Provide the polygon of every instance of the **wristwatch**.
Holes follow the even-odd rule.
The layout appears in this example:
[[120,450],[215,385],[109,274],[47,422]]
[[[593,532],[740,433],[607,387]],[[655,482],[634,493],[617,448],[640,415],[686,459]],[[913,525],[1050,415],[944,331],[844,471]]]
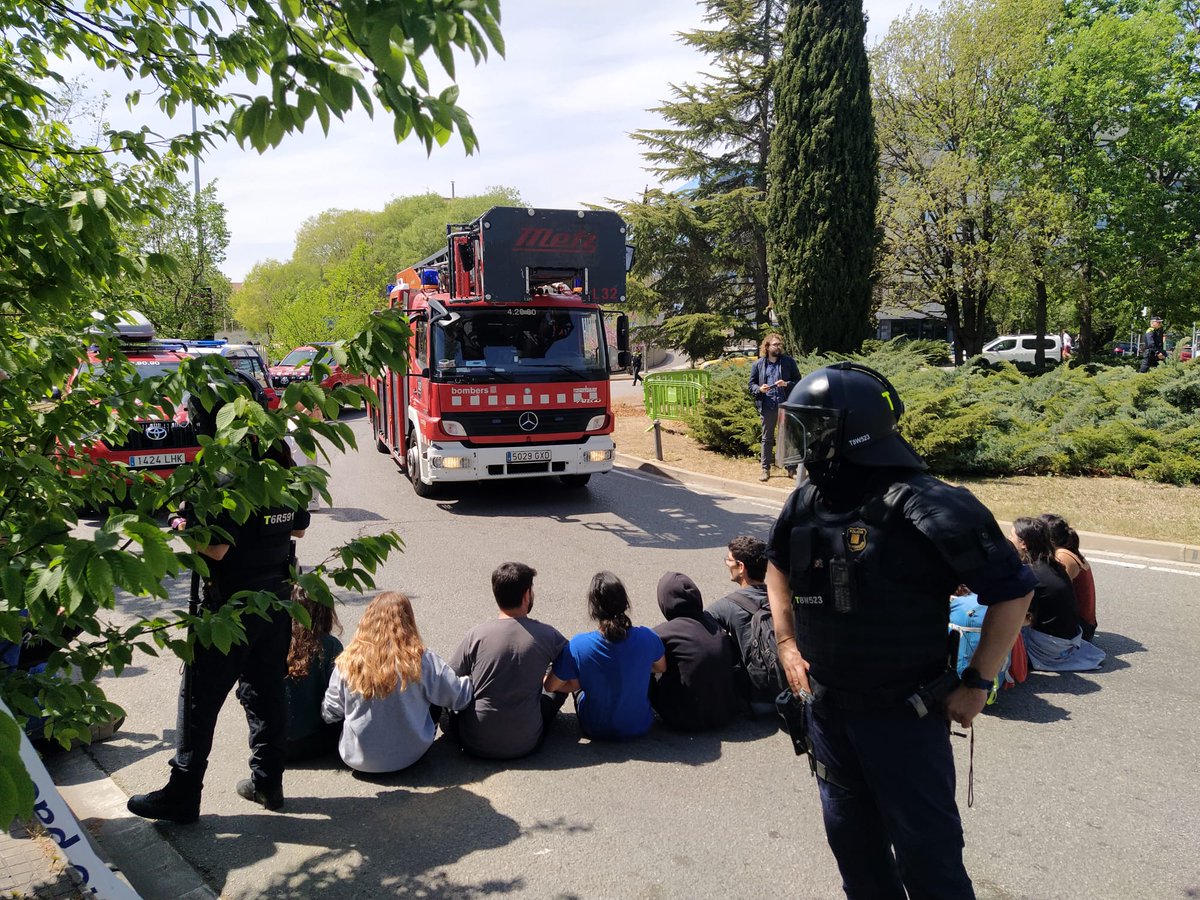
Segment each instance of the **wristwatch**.
[[973,667],[968,667],[963,670],[960,677],[961,683],[967,687],[991,692],[994,682],[982,677],[979,671]]

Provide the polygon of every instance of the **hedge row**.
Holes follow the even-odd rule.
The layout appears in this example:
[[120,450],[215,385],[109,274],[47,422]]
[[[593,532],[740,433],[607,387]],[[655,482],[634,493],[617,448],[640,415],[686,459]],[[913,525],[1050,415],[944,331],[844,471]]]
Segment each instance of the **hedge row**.
[[[1020,371],[1008,363],[992,365],[978,358],[955,370],[929,365],[943,350],[917,342],[885,344],[865,354],[848,357],[881,371],[894,383],[908,409],[900,424],[903,435],[927,461],[934,473],[944,475],[989,475],[1042,474],[1125,476],[1180,485],[1200,484],[1200,364],[1165,363],[1144,375],[1120,365],[1058,366],[1046,372]],[[760,424],[747,388],[749,365],[716,366],[708,398],[689,422],[692,435],[706,448],[732,456],[757,456]],[[796,359],[803,373],[845,357],[809,356]]]

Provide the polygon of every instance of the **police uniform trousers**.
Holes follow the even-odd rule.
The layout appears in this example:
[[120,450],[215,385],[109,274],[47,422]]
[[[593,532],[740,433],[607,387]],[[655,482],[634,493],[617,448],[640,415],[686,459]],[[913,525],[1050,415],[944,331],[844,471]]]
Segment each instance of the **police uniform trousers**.
[[839,865],[847,898],[862,898],[975,898],[962,858],[964,842],[961,821],[955,801],[955,770],[946,721],[938,712],[919,719],[908,706],[869,711],[840,709],[819,701],[809,707],[809,732],[815,759],[828,768],[832,780],[818,779],[827,839]]
[[179,696],[177,751],[171,763],[170,791],[200,798],[218,716],[229,692],[237,683],[237,696],[245,711],[249,727],[250,765],[253,782],[261,791],[281,788],[287,749],[288,713],[285,686],[292,620],[287,610],[273,610],[268,620],[254,614],[242,617],[247,639],[244,644],[234,644],[226,654],[214,647],[195,645],[193,662],[186,668]]

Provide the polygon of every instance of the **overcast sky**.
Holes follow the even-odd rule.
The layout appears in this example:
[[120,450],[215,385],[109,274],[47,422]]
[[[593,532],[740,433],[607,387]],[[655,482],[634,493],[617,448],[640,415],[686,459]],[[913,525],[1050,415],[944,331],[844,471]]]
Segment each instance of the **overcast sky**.
[[[669,97],[669,84],[695,81],[706,59],[682,46],[674,35],[700,25],[701,6],[692,0],[510,0],[502,5],[506,52],[473,69],[468,58],[459,60],[460,104],[469,112],[481,146],[473,156],[466,156],[457,137],[428,157],[416,140],[396,145],[389,121],[358,116],[334,124],[325,139],[314,117],[306,134],[288,136],[280,147],[261,155],[232,143],[211,153],[201,163],[201,181],[216,180],[232,234],[224,272],[239,282],[257,261],[290,258],[296,232],[305,220],[328,209],[379,209],[392,198],[431,191],[446,196],[476,194],[496,185],[515,188],[526,202],[539,207],[564,208],[632,197],[653,182],[629,133],[662,123],[650,110]],[[866,0],[869,44],[879,39],[893,19],[911,5],[928,7],[930,1]],[[122,87],[115,87],[112,107],[121,108]]]

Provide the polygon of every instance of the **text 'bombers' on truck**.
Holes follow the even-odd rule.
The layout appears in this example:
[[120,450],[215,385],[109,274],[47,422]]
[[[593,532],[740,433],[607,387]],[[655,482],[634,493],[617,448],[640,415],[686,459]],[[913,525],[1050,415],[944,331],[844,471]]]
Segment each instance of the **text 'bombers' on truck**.
[[399,273],[388,291],[389,306],[405,310],[413,327],[407,375],[387,371],[369,382],[381,402],[370,414],[379,451],[391,454],[407,473],[418,495],[428,496],[438,484],[555,475],[568,487],[584,486],[592,474],[612,469],[614,450],[609,381],[610,369],[628,364],[628,324],[625,315],[615,315],[612,327],[617,358],[611,359],[602,304],[624,302],[629,259],[625,224],[615,212],[550,210],[495,207],[470,224],[447,225],[447,248]]

